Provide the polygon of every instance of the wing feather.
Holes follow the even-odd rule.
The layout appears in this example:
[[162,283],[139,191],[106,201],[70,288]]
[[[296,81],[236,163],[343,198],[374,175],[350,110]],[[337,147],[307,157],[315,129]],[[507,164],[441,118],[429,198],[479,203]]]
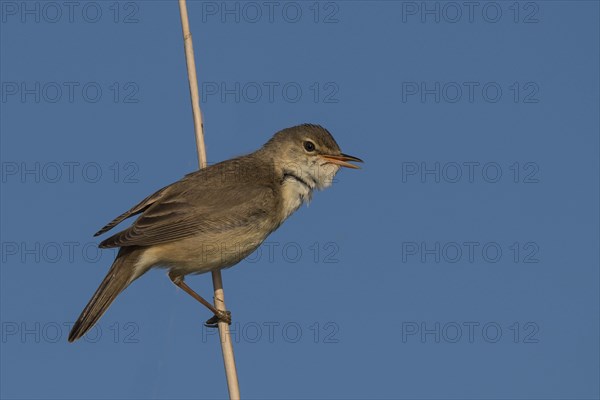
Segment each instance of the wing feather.
[[[269,179],[234,180],[222,182],[210,178],[205,171],[210,174],[209,168],[190,175],[150,197],[131,210],[116,219],[107,226],[111,227],[134,213],[143,213],[132,226],[112,236],[100,243],[99,247],[104,248],[130,246],[148,246],[175,241],[206,232],[216,232],[255,223],[259,219],[268,218],[270,210],[277,206],[274,188]],[[209,182],[218,182],[217,186],[210,186]]]
[[101,235],[106,232],[110,230],[124,220],[132,216],[139,214],[145,210],[161,198],[169,187],[167,186],[154,193],[143,200],[138,204],[129,210],[122,214],[117,217],[94,234],[94,237]]

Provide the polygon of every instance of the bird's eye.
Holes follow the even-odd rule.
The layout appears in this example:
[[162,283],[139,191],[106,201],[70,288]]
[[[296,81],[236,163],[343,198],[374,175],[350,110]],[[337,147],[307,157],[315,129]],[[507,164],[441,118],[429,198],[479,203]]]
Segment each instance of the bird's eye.
[[315,146],[313,142],[309,141],[305,141],[304,143],[304,147],[306,151],[311,152],[315,150]]

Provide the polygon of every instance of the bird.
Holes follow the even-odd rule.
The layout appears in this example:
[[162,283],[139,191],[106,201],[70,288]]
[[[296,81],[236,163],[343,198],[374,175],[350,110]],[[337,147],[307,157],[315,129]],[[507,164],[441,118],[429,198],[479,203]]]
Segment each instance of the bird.
[[331,186],[334,177],[341,167],[359,169],[353,162],[364,162],[359,158],[342,153],[331,133],[320,125],[304,124],[280,130],[255,152],[217,163],[186,175],[180,180],[160,189],[100,229],[94,236],[102,235],[130,217],[140,215],[131,226],[107,238],[99,244],[99,248],[120,248],[107,274],[73,326],[68,337],[68,342],[74,342],[92,328],[113,302],[131,283],[153,268],[166,268],[171,281],[213,312],[214,316],[206,322],[208,326],[215,326],[218,321],[231,322],[231,312],[219,310],[191,289],[183,280],[187,274],[200,274],[233,266],[249,255],[298,208],[311,200],[313,192]]

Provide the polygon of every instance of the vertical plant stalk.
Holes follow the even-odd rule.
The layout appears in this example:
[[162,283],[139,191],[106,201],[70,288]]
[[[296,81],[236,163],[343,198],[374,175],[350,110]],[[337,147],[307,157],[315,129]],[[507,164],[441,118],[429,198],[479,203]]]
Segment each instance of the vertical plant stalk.
[[[205,168],[207,163],[202,117],[200,106],[198,84],[193,47],[192,36],[190,31],[186,0],[179,0],[179,5],[181,18],[185,52],[191,99],[196,140],[200,169]],[[239,386],[232,343],[229,329],[229,325],[225,322],[219,321],[218,326],[229,394],[230,399],[240,399]],[[212,272],[212,278],[214,289],[214,304],[217,309],[226,311],[221,271],[217,270]]]

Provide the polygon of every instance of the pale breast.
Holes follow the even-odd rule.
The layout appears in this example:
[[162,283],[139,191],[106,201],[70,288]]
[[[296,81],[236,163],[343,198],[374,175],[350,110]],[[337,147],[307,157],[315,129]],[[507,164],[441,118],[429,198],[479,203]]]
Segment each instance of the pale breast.
[[305,202],[310,201],[312,194],[312,190],[305,184],[291,177],[288,177],[283,181],[281,189],[282,203],[282,219],[285,219],[294,212]]

